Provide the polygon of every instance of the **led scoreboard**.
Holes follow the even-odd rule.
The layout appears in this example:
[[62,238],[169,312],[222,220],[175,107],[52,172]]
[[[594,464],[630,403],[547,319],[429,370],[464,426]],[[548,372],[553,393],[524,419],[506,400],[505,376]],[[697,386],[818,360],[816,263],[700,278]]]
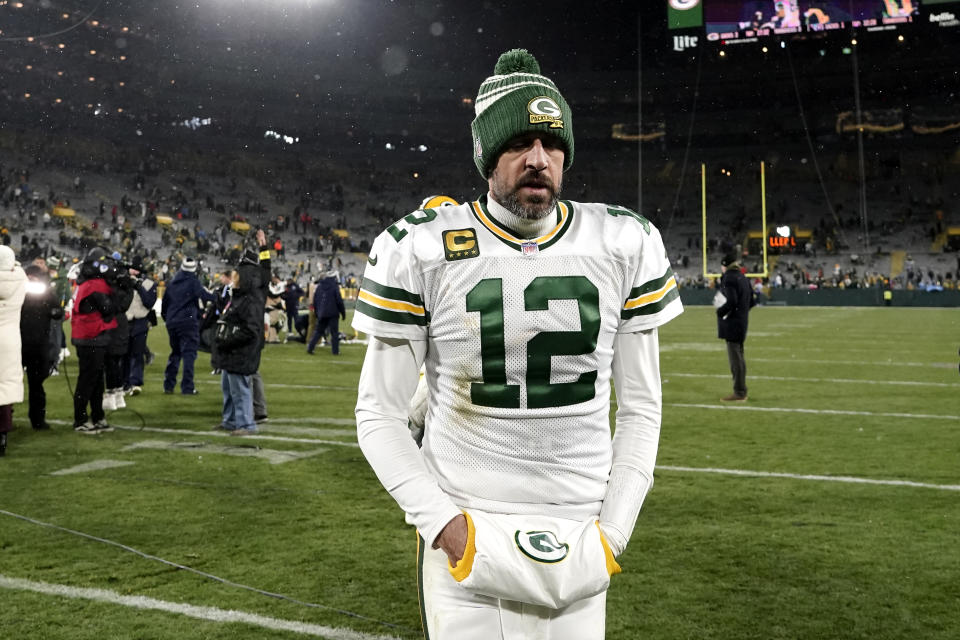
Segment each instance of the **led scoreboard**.
[[912,22],[919,11],[919,0],[835,0],[831,1],[787,0],[707,0],[704,5],[704,23],[707,39],[730,41],[742,39],[807,32],[822,32],[851,28],[871,28],[892,26]]
[[[821,34],[854,28],[869,31],[890,30],[919,19],[921,0],[676,0],[668,0],[668,27],[672,30],[687,30],[696,29],[710,41],[724,42],[755,41],[765,38],[795,34]],[[690,35],[674,35],[674,49],[679,51],[697,44],[690,39],[697,37]],[[931,5],[939,0],[922,0]]]

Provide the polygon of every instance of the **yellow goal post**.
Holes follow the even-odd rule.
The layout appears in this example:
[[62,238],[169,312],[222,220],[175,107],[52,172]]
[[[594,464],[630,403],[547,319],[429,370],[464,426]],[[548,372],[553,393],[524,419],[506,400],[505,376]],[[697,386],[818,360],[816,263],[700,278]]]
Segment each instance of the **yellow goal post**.
[[[706,165],[702,162],[701,167],[702,230],[702,256],[703,276],[708,279],[719,278],[723,273],[708,272],[707,215],[706,182]],[[765,178],[765,164],[762,160],[760,164],[761,186],[761,208],[763,267],[763,273],[746,273],[745,277],[756,277],[765,278],[769,276],[768,259]]]

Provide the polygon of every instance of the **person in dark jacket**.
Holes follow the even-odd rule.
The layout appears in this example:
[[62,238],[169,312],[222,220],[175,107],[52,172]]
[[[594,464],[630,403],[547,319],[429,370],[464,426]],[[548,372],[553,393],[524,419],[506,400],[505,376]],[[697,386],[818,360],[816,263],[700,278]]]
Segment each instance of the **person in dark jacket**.
[[130,323],[130,332],[125,370],[125,388],[130,395],[137,395],[142,391],[148,333],[152,323],[156,325],[156,317],[153,310],[157,297],[156,285],[152,279],[144,276],[143,257],[135,256],[128,271],[134,279],[134,297],[125,315]]
[[[103,405],[105,359],[112,337],[111,333],[117,326],[116,318],[118,307],[115,295],[106,278],[115,266],[108,252],[104,248],[94,247],[86,256],[79,271],[71,316],[71,342],[75,346],[79,362],[79,371],[74,394],[74,416],[73,429],[79,433],[94,434],[112,430],[105,418]],[[89,417],[87,411],[88,403],[90,408]]]
[[197,392],[194,385],[194,366],[199,345],[199,324],[201,312],[200,301],[207,302],[214,301],[215,296],[203,288],[196,274],[197,260],[186,256],[181,263],[181,268],[168,285],[162,300],[161,314],[166,324],[171,350],[164,376],[164,393],[173,394],[181,359],[183,363],[183,373],[181,381],[181,392],[185,395],[195,395]]
[[725,299],[716,310],[718,321],[718,337],[726,341],[729,364],[733,379],[733,394],[722,398],[726,402],[741,402],[747,400],[746,371],[744,352],[744,343],[747,335],[749,311],[755,304],[752,288],[740,268],[735,255],[727,255],[721,262],[722,275],[719,285],[719,292]]
[[299,299],[304,296],[304,291],[291,276],[287,282],[282,297],[284,301],[287,318],[287,337],[295,333],[296,329],[296,323],[299,313]]
[[47,269],[36,265],[30,265],[25,270],[28,281],[26,285],[26,294],[21,312],[20,323],[22,363],[26,370],[29,392],[29,419],[34,430],[46,430],[51,428],[45,419],[46,396],[43,384],[50,372],[59,350],[59,343],[54,351],[51,347],[51,335],[55,330],[59,340],[59,326],[64,314],[54,289],[50,282]]
[[333,270],[328,272],[323,280],[317,286],[312,302],[317,318],[316,327],[307,348],[307,353],[312,355],[317,343],[326,332],[330,333],[331,346],[333,355],[339,355],[339,318],[345,319],[346,315],[344,303],[340,291],[337,271]]
[[264,232],[260,229],[256,234],[260,247],[260,253],[249,251],[244,254],[238,267],[234,273],[230,299],[217,323],[217,330],[211,355],[213,366],[221,370],[223,399],[222,421],[218,427],[228,431],[233,435],[246,435],[256,433],[257,429],[254,416],[253,377],[257,372],[264,343],[263,317],[266,299],[266,290],[270,280],[270,255]]

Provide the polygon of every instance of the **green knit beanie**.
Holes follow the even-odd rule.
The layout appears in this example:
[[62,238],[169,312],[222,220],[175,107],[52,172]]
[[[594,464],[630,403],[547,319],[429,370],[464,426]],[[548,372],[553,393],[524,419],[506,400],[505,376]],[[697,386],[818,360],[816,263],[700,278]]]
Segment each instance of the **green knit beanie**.
[[568,104],[552,81],[540,73],[540,67],[534,56],[524,49],[513,49],[502,54],[495,65],[494,74],[482,83],[475,104],[476,116],[471,125],[475,163],[482,176],[486,179],[504,145],[514,136],[530,131],[540,131],[558,136],[565,148],[564,171],[572,165],[574,154],[574,141],[572,127],[572,114]]

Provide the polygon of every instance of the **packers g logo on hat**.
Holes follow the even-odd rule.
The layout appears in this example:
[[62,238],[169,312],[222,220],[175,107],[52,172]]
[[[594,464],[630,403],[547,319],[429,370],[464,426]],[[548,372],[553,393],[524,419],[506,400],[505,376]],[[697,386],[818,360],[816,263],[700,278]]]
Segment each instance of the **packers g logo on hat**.
[[538,96],[528,102],[527,107],[529,114],[529,124],[549,123],[550,128],[563,128],[562,111],[559,105],[552,98],[545,96]]

